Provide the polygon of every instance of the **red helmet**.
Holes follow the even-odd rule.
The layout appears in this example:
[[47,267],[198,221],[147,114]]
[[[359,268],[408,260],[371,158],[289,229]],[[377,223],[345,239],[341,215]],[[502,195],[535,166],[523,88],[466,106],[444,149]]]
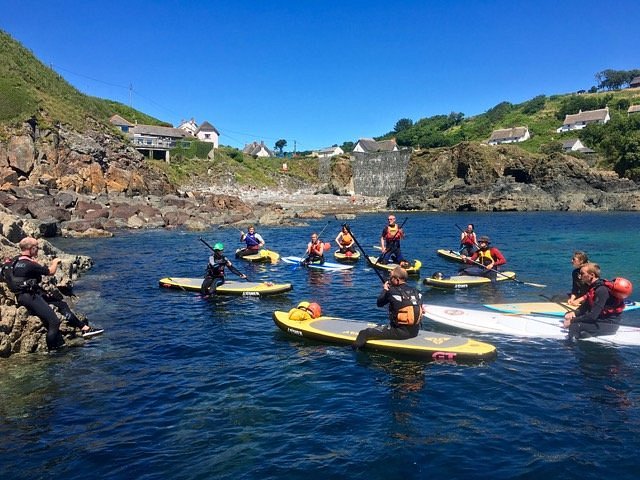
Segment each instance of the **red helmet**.
[[320,317],[322,314],[321,306],[317,303],[310,303],[307,308],[307,309],[314,319]]
[[621,277],[612,279],[612,286],[611,291],[612,295],[616,297],[621,299],[625,299],[631,295],[633,291],[633,287],[632,283],[628,280]]

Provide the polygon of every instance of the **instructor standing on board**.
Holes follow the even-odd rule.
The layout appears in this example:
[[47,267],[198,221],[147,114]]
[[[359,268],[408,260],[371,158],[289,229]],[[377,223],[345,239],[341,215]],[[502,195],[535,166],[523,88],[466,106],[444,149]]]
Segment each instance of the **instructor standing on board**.
[[360,331],[353,345],[354,349],[362,348],[369,339],[391,339],[402,340],[416,337],[419,333],[422,310],[422,296],[420,292],[406,284],[408,276],[406,270],[398,266],[392,270],[388,281],[383,284],[383,288],[377,299],[377,307],[383,307],[389,304],[389,325],[368,328]]

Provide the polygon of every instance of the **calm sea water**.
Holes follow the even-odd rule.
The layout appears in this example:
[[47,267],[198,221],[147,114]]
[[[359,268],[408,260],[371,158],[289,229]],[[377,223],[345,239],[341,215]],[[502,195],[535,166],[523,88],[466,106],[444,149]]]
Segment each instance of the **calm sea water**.
[[[96,266],[77,283],[81,310],[107,333],[84,346],[53,355],[33,355],[0,361],[0,470],[3,479],[42,478],[241,479],[540,478],[636,478],[640,461],[640,349],[525,339],[457,332],[498,346],[498,359],[480,366],[422,362],[298,340],[279,331],[270,317],[273,310],[290,308],[302,300],[316,300],[327,314],[386,322],[385,311],[374,306],[381,281],[363,262],[348,273],[313,273],[284,264],[262,265],[235,262],[251,279],[294,282],[294,290],[287,295],[263,299],[232,297],[210,302],[192,294],[159,289],[157,280],[163,276],[201,276],[209,253],[198,238],[225,242],[228,252],[239,246],[236,229],[220,229],[202,233],[174,231],[123,232],[110,239],[56,241],[65,251],[92,255]],[[569,213],[398,214],[399,222],[408,217],[403,253],[424,262],[423,277],[437,271],[453,274],[457,267],[435,256],[436,248],[457,248],[458,226],[474,221],[479,233],[491,236],[521,280],[547,284],[545,290],[504,281],[494,287],[455,291],[433,291],[416,282],[428,303],[480,308],[483,303],[542,300],[539,295],[566,292],[570,285],[571,253],[581,248],[602,265],[605,277],[624,276],[640,286],[638,254],[640,213],[573,214]],[[315,220],[310,227],[260,229],[269,246],[283,255],[302,255],[310,232],[325,229],[324,240],[336,238],[340,221]],[[362,215],[350,223],[361,244],[373,254],[387,215]],[[640,315],[628,312],[625,323],[640,325]]]

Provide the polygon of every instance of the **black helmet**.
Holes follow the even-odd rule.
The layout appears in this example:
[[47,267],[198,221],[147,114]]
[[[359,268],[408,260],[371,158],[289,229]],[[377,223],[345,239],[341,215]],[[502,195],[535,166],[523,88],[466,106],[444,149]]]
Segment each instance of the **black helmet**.
[[444,274],[441,272],[434,272],[431,276],[432,279],[437,279],[439,280],[444,279]]

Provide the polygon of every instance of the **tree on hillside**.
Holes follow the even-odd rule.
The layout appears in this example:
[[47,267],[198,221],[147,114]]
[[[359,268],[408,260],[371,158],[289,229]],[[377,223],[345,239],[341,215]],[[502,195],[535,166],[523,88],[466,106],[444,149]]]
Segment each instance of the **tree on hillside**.
[[636,69],[627,71],[608,69],[595,74],[595,77],[598,82],[598,89],[605,90],[617,90],[629,86],[634,77],[640,76],[640,70]]
[[395,124],[394,128],[394,132],[398,133],[407,129],[413,126],[413,121],[407,118],[403,118],[399,120]]
[[275,142],[275,148],[279,150],[280,154],[284,153],[283,152],[283,148],[287,145],[287,141],[284,139],[279,139],[279,140]]

